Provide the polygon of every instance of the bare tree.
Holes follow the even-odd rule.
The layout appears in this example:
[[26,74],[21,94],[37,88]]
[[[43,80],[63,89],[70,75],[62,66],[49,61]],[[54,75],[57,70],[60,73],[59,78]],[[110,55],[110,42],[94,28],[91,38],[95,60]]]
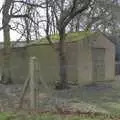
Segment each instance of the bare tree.
[[[31,12],[33,9],[33,7],[43,7],[44,5],[43,1],[42,4],[40,1],[40,5],[38,2],[37,4],[32,1],[31,2],[27,0],[25,1],[19,0],[21,1],[9,0],[5,0],[2,8],[3,17],[2,20],[2,25],[1,29],[3,29],[4,43],[4,51],[3,64],[2,79],[2,83],[8,83],[12,82],[11,76],[11,72],[10,67],[11,69],[10,63],[10,59],[11,47],[10,34],[11,24],[10,26],[11,19],[17,19],[24,18],[24,19],[26,26],[24,31],[24,33],[26,29],[27,33],[26,31],[27,35],[27,39],[29,43],[30,35],[30,24],[27,22],[31,21],[36,24],[31,16]],[[21,12],[23,7],[26,6],[27,4],[27,7],[26,12]],[[19,4],[20,8],[19,6],[17,10],[16,8],[16,5]],[[20,21],[18,24],[20,25]],[[24,34],[25,33],[21,34],[24,35]]]
[[59,33],[59,38],[60,36],[58,47],[59,58],[60,64],[60,82],[57,86],[57,88],[59,88],[63,89],[68,87],[67,75],[66,71],[67,67],[66,68],[67,63],[65,55],[65,30],[67,26],[70,22],[73,19],[78,15],[83,13],[84,11],[88,9],[90,4],[91,4],[92,0],[71,0],[69,1],[65,0],[61,0],[55,1],[57,0],[52,0],[51,5],[51,6],[53,10],[56,21],[56,26]]
[[13,0],[5,0],[3,7],[3,16],[2,23],[3,29],[4,43],[4,51],[3,66],[2,81],[5,82],[7,81],[8,82],[6,83],[11,82],[10,66],[10,28],[9,23],[11,18],[10,17],[9,13],[11,6],[13,2]]
[[94,31],[98,30],[102,32],[107,33],[109,32],[110,34],[113,30],[114,32],[116,27],[117,28],[118,27],[114,24],[118,24],[119,21],[117,21],[116,16],[115,18],[113,7],[111,6],[117,7],[118,1],[113,0],[107,1],[107,4],[105,0],[95,0],[97,1],[92,1],[92,3],[87,11],[86,10],[83,14],[77,15],[78,16],[74,18],[73,21],[70,22],[68,29],[71,31],[71,26],[73,29],[73,31],[87,30],[91,30]]

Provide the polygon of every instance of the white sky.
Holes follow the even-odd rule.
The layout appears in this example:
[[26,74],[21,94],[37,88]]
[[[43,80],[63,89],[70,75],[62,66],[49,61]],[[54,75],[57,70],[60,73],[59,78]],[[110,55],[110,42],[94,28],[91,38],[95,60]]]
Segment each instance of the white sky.
[[[15,31],[11,31],[10,34],[12,42],[13,41],[17,40],[19,37],[19,36]],[[116,8],[116,5],[115,8],[113,6],[113,9],[115,9],[114,11],[116,11],[115,14],[115,15],[117,18],[116,19],[120,20],[120,8],[118,8],[120,7]],[[3,33],[4,32],[0,31],[0,42],[3,41]],[[0,28],[2,25],[1,26],[2,19],[2,15],[0,13]],[[0,8],[1,8],[4,0],[0,0]],[[42,33],[43,35],[43,31],[41,31]]]
[[[0,41],[3,41],[3,38],[2,31],[0,31]],[[3,0],[0,0],[0,9],[2,6]],[[0,28],[1,26],[1,19],[2,17],[0,13],[0,15]]]
[[[15,40],[19,39],[20,35],[16,32],[11,30],[10,33],[11,41],[17,41]],[[0,34],[0,42],[3,42],[3,31],[1,29]],[[2,24],[1,26],[2,22],[2,14],[0,12],[0,27],[2,27]],[[0,0],[0,8],[1,8],[4,1],[5,0]],[[40,30],[40,31],[43,36],[45,35],[43,29]],[[42,11],[41,16],[43,12],[43,16],[44,15],[44,11]],[[42,25],[41,24],[41,26],[42,26]],[[43,24],[43,26],[44,26],[44,25]]]
[[[15,41],[16,40],[18,35],[13,31],[11,31],[10,35],[11,33],[11,40]],[[3,33],[4,32],[0,31],[0,42],[3,41]],[[1,26],[2,19],[2,15],[0,13],[0,28],[2,25]],[[4,0],[0,0],[0,8],[1,8]]]

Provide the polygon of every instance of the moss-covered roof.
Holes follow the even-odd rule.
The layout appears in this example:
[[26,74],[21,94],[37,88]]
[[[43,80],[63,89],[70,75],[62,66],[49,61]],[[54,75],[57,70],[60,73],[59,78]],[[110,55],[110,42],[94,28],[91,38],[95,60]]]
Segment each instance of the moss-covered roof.
[[[94,34],[94,32],[85,31],[87,32],[81,31],[83,32],[75,32],[67,33],[66,36],[66,42],[72,42],[82,40]],[[48,44],[48,40],[44,37],[45,38],[42,38],[39,40],[34,41],[33,44]],[[59,35],[57,33],[56,35],[52,35],[50,36],[51,40],[53,43],[57,43],[59,39]]]

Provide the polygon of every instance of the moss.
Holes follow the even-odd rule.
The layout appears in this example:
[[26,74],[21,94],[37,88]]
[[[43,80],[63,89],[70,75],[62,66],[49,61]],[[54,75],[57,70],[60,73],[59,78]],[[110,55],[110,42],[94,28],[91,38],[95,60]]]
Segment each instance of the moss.
[[[77,41],[84,39],[94,34],[94,32],[86,31],[87,32],[83,31],[79,31],[81,32],[70,32],[65,34],[66,38],[66,42],[70,42]],[[41,40],[34,41],[33,45],[34,44],[48,44],[48,40],[44,37],[44,38],[39,39]],[[51,35],[50,37],[53,43],[57,43],[59,39],[59,35],[57,34],[55,35]]]
[[84,32],[85,31],[81,32],[78,32],[68,33],[66,37],[66,39],[68,42],[71,41],[77,41],[82,40],[94,34],[93,32],[88,32],[90,31]]

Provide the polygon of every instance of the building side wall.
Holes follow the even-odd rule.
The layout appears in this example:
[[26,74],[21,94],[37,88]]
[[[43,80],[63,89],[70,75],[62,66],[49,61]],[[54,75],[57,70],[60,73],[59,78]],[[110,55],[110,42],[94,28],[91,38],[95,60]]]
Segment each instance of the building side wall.
[[[93,38],[94,40],[94,42],[93,42],[91,47],[98,48],[105,48],[105,80],[114,80],[115,78],[115,45],[111,42],[105,37],[103,35],[99,34],[99,36]],[[95,39],[96,38],[98,39]]]
[[10,61],[11,65],[11,72],[12,70],[11,74],[13,82],[14,83],[22,83],[27,79],[28,73],[28,63],[29,65],[28,60],[28,55],[26,49],[27,48],[19,48],[15,49],[12,49],[11,58],[11,63]]
[[80,85],[82,85],[92,83],[92,65],[91,54],[91,50],[89,46],[89,40],[85,41],[87,40],[83,40],[79,42],[78,51],[78,81]]
[[[35,45],[24,48],[20,48],[12,49],[11,53],[11,57],[10,61],[11,65],[11,74],[13,82],[14,83],[25,83],[23,82],[27,79],[29,68],[29,57],[31,56],[35,56],[38,60],[38,62],[40,66],[41,72],[36,72],[38,74],[34,76],[38,79],[39,82],[40,78],[39,80],[40,76],[39,78],[40,75],[44,82],[45,81],[47,82],[45,83],[53,84],[57,81],[59,80],[59,67],[58,58],[56,53],[55,50],[48,45],[44,45],[36,46],[33,46]],[[0,69],[2,69],[2,59],[0,59],[0,64],[1,68]],[[3,58],[3,55],[0,51],[0,58]],[[37,69],[36,71],[38,70],[38,66]]]
[[74,43],[67,43],[65,47],[66,47],[65,54],[66,52],[67,66],[67,78],[69,82],[69,83],[76,84],[77,84],[78,78],[77,79],[78,75],[77,77],[78,71],[77,72],[78,62],[78,43],[76,42],[72,42]]
[[45,83],[50,83],[48,84],[54,85],[56,81],[60,80],[59,79],[59,63],[57,53],[50,45],[44,45],[36,46],[32,45],[34,46],[29,46],[27,49],[28,52],[30,56],[35,56],[38,60],[39,66],[40,64],[40,71],[37,73],[39,73],[38,77],[41,76],[41,78],[44,79],[42,80],[47,82]]
[[[27,77],[28,73],[28,57],[26,51],[26,49],[24,48],[19,48],[15,49],[15,48],[11,50],[10,59],[10,65],[11,75],[13,83],[23,83]],[[4,58],[3,53],[3,52],[1,49],[0,54],[0,67],[1,71],[0,69],[0,74],[2,74],[2,70],[3,56]]]
[[[75,84],[73,83],[78,83],[81,85],[92,83],[93,79],[92,58],[91,49],[94,48],[105,48],[105,80],[114,80],[115,78],[115,47],[113,43],[112,43],[108,40],[102,35],[101,34],[95,37],[96,36],[94,36],[88,39],[75,42],[71,43],[67,43],[66,46],[65,52],[67,60],[67,74],[69,82]],[[12,49],[11,58],[11,64],[12,78],[14,83],[23,83],[26,79],[28,75],[28,73],[29,67],[28,69],[29,61],[29,56],[33,56],[37,57],[40,66],[41,72],[35,77],[39,78],[40,75],[44,82],[45,81],[50,84],[53,85],[57,82],[56,81],[60,80],[59,75],[59,60],[58,53],[49,45],[41,45],[35,46],[37,45],[32,45],[24,48],[20,48]],[[0,52],[0,66],[2,66],[2,60],[3,56],[2,52]]]

